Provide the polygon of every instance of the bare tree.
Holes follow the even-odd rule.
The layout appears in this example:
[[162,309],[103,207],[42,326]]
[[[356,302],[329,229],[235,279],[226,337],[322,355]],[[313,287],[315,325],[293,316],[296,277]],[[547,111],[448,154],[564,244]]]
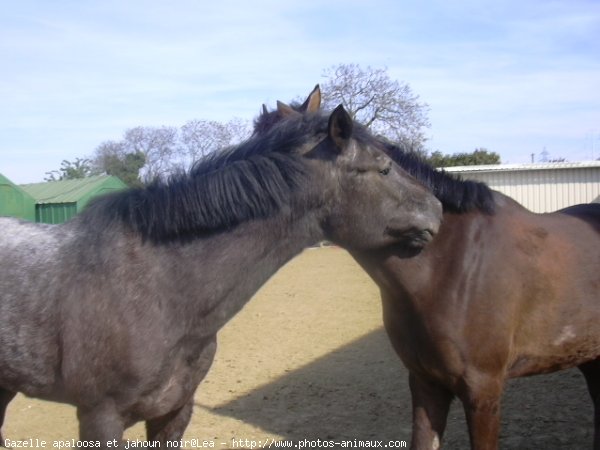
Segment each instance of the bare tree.
[[362,69],[358,64],[341,64],[325,70],[323,75],[328,79],[322,86],[324,108],[331,109],[342,103],[354,119],[368,127],[374,132],[396,142],[401,142],[415,150],[422,150],[425,139],[424,129],[430,125],[427,115],[429,109],[427,104],[419,102],[419,97],[413,93],[408,84],[391,79],[387,73],[387,69],[373,69],[369,67]]
[[161,126],[163,127],[138,127],[127,130],[124,135],[123,144],[127,150],[127,153],[142,153],[145,158],[145,164],[142,170],[142,179],[147,182],[157,178],[161,178],[167,176],[178,168],[177,156],[178,156],[177,128],[173,127]]
[[158,178],[164,178],[175,172],[187,169],[198,159],[218,149],[232,145],[250,136],[251,127],[249,122],[238,118],[225,123],[201,120],[192,120],[179,129],[174,127],[137,127],[126,130],[121,141],[105,141],[98,146],[91,158],[94,173],[105,173],[117,176],[130,186],[139,186]]
[[224,123],[215,121],[199,120],[192,120],[183,125],[180,130],[180,139],[185,166],[188,166],[197,160],[217,150],[237,143],[248,137],[250,133],[250,124],[242,119],[236,118]]

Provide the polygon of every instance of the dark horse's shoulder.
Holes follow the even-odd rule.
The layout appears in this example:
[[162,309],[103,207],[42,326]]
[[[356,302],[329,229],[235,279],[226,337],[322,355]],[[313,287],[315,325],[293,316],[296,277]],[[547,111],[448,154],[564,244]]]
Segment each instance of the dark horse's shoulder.
[[570,215],[581,219],[589,223],[600,233],[600,203],[587,203],[585,204],[580,204],[572,206],[560,210],[557,212],[564,214]]

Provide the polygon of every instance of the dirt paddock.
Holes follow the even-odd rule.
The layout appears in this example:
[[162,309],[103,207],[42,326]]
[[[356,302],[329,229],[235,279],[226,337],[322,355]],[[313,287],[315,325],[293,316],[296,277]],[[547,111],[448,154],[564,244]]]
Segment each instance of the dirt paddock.
[[[238,439],[254,440],[254,446],[272,439],[305,440],[335,440],[348,439],[410,441],[411,414],[406,372],[392,350],[382,329],[378,290],[345,251],[335,248],[309,249],[283,268],[219,334],[219,349],[212,369],[196,393],[196,408],[184,438],[211,441],[219,449],[240,447]],[[503,399],[502,426],[500,448],[505,449],[592,449],[592,409],[583,378],[576,369],[554,374],[511,381]],[[3,436],[13,440],[36,438],[49,442],[77,438],[77,425],[74,408],[18,396],[9,407]],[[469,444],[460,403],[454,402],[443,446],[449,449],[467,449]],[[126,439],[144,439],[144,427],[140,423],[127,431]]]

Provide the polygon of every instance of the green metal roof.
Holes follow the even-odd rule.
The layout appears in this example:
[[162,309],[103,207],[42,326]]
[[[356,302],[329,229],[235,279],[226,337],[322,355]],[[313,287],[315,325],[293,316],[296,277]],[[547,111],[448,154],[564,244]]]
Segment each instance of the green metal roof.
[[0,216],[11,216],[33,221],[35,218],[35,200],[26,192],[0,173]]
[[19,185],[22,189],[34,198],[37,204],[56,203],[75,203],[91,194],[95,192],[104,190],[107,185],[111,185],[113,190],[117,184],[119,188],[126,188],[126,185],[120,180],[114,176],[102,175],[79,179],[67,180]]
[[11,185],[16,187],[16,185],[10,180],[6,177],[0,173],[0,183],[7,185]]

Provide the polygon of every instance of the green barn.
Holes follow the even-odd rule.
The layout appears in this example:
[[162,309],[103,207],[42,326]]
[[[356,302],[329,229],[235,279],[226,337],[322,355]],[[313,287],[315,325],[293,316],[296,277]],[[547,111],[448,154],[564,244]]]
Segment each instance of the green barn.
[[31,221],[35,221],[35,199],[0,173],[0,216],[7,216],[14,217]]
[[[43,223],[56,224],[65,222],[82,210],[93,197],[121,190],[127,187],[121,180],[114,176],[100,175],[78,179],[20,185],[19,187],[26,195],[33,199],[34,209],[33,217],[16,216]],[[7,213],[3,211],[4,200],[0,198],[0,215],[16,215]]]

